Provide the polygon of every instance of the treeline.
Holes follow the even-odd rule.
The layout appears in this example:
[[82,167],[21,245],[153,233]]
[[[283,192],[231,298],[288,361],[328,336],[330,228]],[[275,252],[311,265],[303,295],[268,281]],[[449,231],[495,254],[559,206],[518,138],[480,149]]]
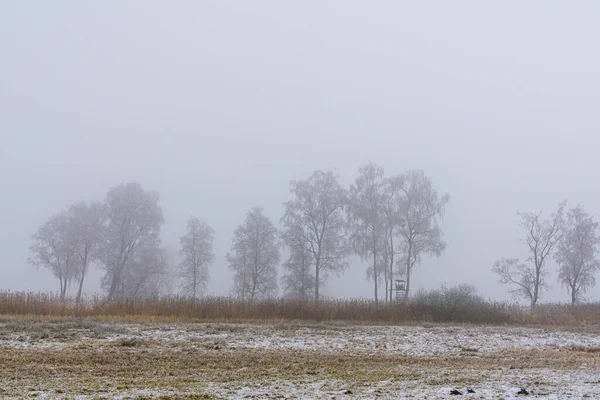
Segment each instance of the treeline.
[[[372,281],[375,302],[393,300],[393,280],[401,276],[406,282],[405,296],[411,291],[411,272],[425,255],[441,255],[446,246],[439,222],[450,199],[447,194],[439,194],[423,171],[411,170],[397,176],[385,177],[383,168],[371,163],[359,168],[354,184],[347,188],[341,186],[338,175],[331,171],[315,171],[308,179],[290,182],[290,199],[284,203],[284,213],[277,225],[266,216],[262,207],[258,206],[248,211],[245,220],[234,230],[231,248],[225,258],[233,273],[232,295],[251,300],[276,297],[281,292],[285,298],[321,299],[320,290],[331,274],[341,275],[348,267],[352,255],[360,256],[366,265],[368,278]],[[89,203],[79,202],[54,215],[33,234],[29,262],[36,267],[48,268],[59,282],[61,298],[65,298],[70,287],[76,286],[76,300],[81,299],[83,286],[90,266],[95,265],[104,272],[101,285],[108,299],[143,297],[164,293],[175,277],[182,295],[196,297],[203,295],[210,280],[210,267],[215,259],[213,249],[214,231],[205,220],[195,216],[191,217],[180,240],[179,255],[170,255],[163,246],[160,235],[164,219],[158,193],[146,190],[138,183],[126,183],[110,189],[103,201]],[[281,256],[284,246],[290,256],[284,261]],[[280,265],[284,275],[277,275]]]
[[[365,265],[367,278],[372,282],[374,301],[392,302],[396,297],[394,281],[401,278],[405,286],[402,295],[406,300],[411,292],[412,270],[427,256],[440,256],[446,247],[440,223],[450,199],[449,194],[440,194],[422,170],[412,170],[386,178],[383,167],[370,163],[359,169],[353,184],[345,189],[334,172],[317,170],[306,179],[290,182],[290,199],[283,203],[284,211],[278,223],[271,222],[260,205],[248,211],[244,220],[235,230],[226,260],[233,273],[231,293],[242,300],[256,300],[276,297],[281,293],[283,297],[304,300],[321,298],[321,289],[331,274],[341,275],[348,268],[351,256],[358,256]],[[158,193],[146,190],[138,183],[126,183],[110,189],[103,201],[73,204],[50,218],[33,234],[29,262],[36,267],[48,268],[60,283],[60,298],[66,298],[69,288],[76,287],[76,300],[81,300],[83,285],[91,265],[103,270],[101,285],[109,300],[153,296],[165,293],[173,281],[177,281],[180,294],[196,298],[204,295],[210,279],[210,268],[215,259],[213,249],[214,231],[204,219],[192,215],[183,230],[178,254],[170,254],[163,246],[160,235],[164,220]],[[598,268],[597,252],[600,241],[597,221],[580,205],[566,212],[566,203],[561,203],[555,213],[545,220],[540,213],[519,213],[525,234],[523,242],[530,255],[523,263],[514,257],[497,261],[492,269],[515,297],[527,298],[533,308],[550,285],[549,259],[554,259],[558,265],[558,281],[566,288],[573,304],[584,301],[586,291],[595,285],[594,275]],[[289,256],[282,261],[283,248]]]
[[587,300],[585,296],[586,291],[595,285],[595,275],[600,265],[597,255],[600,238],[598,234],[599,225],[583,206],[579,205],[565,212],[566,202],[561,202],[556,211],[545,220],[541,213],[518,213],[521,219],[521,227],[525,232],[525,237],[522,242],[530,256],[522,262],[517,258],[506,258],[496,261],[492,270],[500,277],[499,282],[508,285],[510,293],[514,296],[529,300],[532,308],[537,306],[544,291],[550,288],[550,272],[547,262],[553,257],[558,266],[558,281],[567,291],[571,299],[571,305]]

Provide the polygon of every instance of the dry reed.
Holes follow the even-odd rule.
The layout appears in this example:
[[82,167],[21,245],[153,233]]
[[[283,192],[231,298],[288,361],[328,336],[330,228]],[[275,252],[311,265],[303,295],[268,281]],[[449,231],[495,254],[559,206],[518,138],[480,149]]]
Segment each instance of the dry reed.
[[487,301],[477,296],[451,297],[446,293],[433,291],[426,295],[417,296],[409,302],[389,303],[358,299],[346,300],[325,300],[318,302],[287,299],[272,299],[248,301],[225,297],[209,297],[198,299],[176,296],[157,297],[108,301],[98,297],[87,298],[78,303],[71,299],[61,301],[56,295],[46,293],[5,291],[0,293],[0,315],[49,317],[104,318],[108,317],[142,319],[156,318],[189,321],[292,321],[345,322],[383,324],[404,324],[430,322],[435,323],[462,323],[504,325],[575,326],[600,324],[600,303],[592,303],[573,306],[561,304],[543,304],[534,310],[507,302]]

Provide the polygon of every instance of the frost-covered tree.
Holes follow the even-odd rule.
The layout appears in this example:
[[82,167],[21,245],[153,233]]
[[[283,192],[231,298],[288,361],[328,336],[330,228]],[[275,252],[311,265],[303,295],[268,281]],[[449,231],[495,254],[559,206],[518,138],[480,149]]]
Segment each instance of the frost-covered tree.
[[572,305],[579,302],[586,291],[595,285],[595,279],[594,275],[600,266],[597,255],[600,238],[598,234],[599,224],[585,210],[582,206],[578,206],[568,211],[563,235],[558,243],[554,257],[559,266],[558,280],[567,290],[571,298]]
[[179,275],[181,279],[181,286],[183,294],[195,297],[199,294],[203,294],[210,277],[208,267],[213,262],[215,257],[212,249],[214,238],[214,230],[205,222],[196,217],[192,217],[188,220],[186,234],[180,238],[180,254],[181,260],[179,266]]
[[348,212],[351,232],[350,239],[354,252],[364,261],[369,260],[370,264],[367,270],[367,277],[372,279],[374,283],[374,297],[376,304],[378,300],[378,282],[382,274],[386,269],[387,254],[385,250],[386,240],[386,225],[384,187],[384,169],[372,163],[359,168],[359,175],[356,179],[354,184],[350,186]]
[[78,265],[75,249],[75,244],[73,232],[69,223],[69,218],[66,211],[62,211],[48,220],[32,235],[33,243],[30,247],[30,255],[28,262],[37,268],[41,267],[48,268],[55,277],[59,280],[60,288],[60,298],[64,301],[70,281],[75,278]]
[[303,246],[311,255],[314,272],[314,298],[318,301],[320,296],[319,292],[321,286],[329,274],[333,273],[340,274],[348,267],[348,250],[346,226],[344,208],[347,204],[347,192],[340,186],[337,174],[330,171],[325,172],[317,170],[307,180],[294,181],[290,182],[290,191],[295,198],[284,203],[285,211],[281,221],[284,227],[285,234],[292,233],[301,237]]
[[234,273],[234,283],[233,290],[236,295],[240,296],[242,300],[247,299],[251,300],[276,296],[278,291],[277,278],[277,266],[280,260],[279,242],[278,231],[270,220],[264,214],[263,207],[255,207],[247,213],[244,223],[235,230],[231,249],[227,256],[230,268]]
[[[137,183],[127,183],[110,189],[105,200],[105,205],[107,222],[102,243],[100,247],[99,258],[105,271],[102,281],[102,286],[106,289],[109,300],[130,295],[139,291],[130,287],[136,287],[137,283],[128,284],[132,276],[139,276],[141,270],[134,264],[140,260],[147,259],[152,255],[156,261],[159,257],[155,255],[160,246],[160,229],[164,222],[162,210],[159,204],[159,193],[146,191]],[[160,263],[152,261],[156,265]],[[149,266],[149,270],[153,269]]]
[[100,203],[94,203],[88,204],[84,202],[79,202],[70,206],[67,211],[69,228],[70,228],[73,240],[73,247],[78,264],[75,270],[75,274],[74,278],[77,280],[78,286],[76,297],[76,301],[80,301],[82,294],[83,285],[89,268],[89,265],[97,259],[99,247],[103,238],[105,217],[104,206]]
[[443,239],[443,233],[439,223],[444,214],[446,206],[450,200],[449,194],[440,195],[434,187],[430,179],[420,170],[410,170],[393,179],[394,185],[399,192],[398,218],[401,222],[397,227],[397,234],[400,240],[398,251],[403,260],[404,272],[406,276],[406,285],[405,298],[409,296],[411,281],[411,274],[414,266],[419,264],[423,255],[440,256],[446,248],[446,243]]
[[516,258],[509,258],[496,261],[492,270],[500,276],[499,282],[510,286],[509,292],[514,296],[529,299],[532,308],[536,306],[544,290],[550,287],[547,282],[548,272],[546,263],[554,248],[561,239],[564,225],[563,211],[566,203],[559,203],[558,210],[551,215],[549,219],[542,219],[542,213],[518,213],[521,219],[521,226],[526,232],[526,238],[522,241],[527,247],[529,255],[525,263],[521,262]]

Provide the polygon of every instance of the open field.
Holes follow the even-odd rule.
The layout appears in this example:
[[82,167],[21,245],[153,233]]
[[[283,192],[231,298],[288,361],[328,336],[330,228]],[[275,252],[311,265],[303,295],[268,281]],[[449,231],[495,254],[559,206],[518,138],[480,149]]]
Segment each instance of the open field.
[[[0,396],[4,398],[202,398],[212,399],[240,398],[312,398],[325,399],[416,398],[457,398],[449,393],[455,389],[472,399],[553,398],[600,398],[600,331],[592,327],[575,330],[464,325],[418,324],[410,326],[375,326],[340,323],[304,323],[253,324],[161,322],[91,318],[3,317],[0,321]],[[522,387],[530,392],[530,396],[516,394]]]

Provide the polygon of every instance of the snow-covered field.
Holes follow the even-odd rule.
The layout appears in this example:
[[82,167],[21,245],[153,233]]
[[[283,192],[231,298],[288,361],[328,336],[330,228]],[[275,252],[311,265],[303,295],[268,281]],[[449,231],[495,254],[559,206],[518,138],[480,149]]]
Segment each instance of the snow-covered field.
[[295,398],[299,399],[444,398],[500,399],[527,398],[600,398],[600,336],[594,331],[577,331],[508,327],[444,326],[401,326],[291,325],[264,326],[227,324],[129,324],[110,322],[69,323],[32,321],[21,325],[5,320],[0,326],[0,398],[160,398]]
[[348,352],[352,354],[391,354],[412,357],[430,357],[455,355],[471,350],[480,354],[488,354],[506,349],[567,348],[578,346],[593,348],[600,348],[600,335],[591,333],[579,333],[561,330],[522,328],[449,326],[366,326],[344,327],[307,327],[287,328],[226,325],[217,329],[192,326],[174,327],[165,326],[160,328],[136,326],[128,327],[126,333],[109,337],[108,340],[119,340],[125,338],[143,338],[165,345],[190,342],[199,345],[213,342],[230,349],[251,349],[314,350],[325,352]]

